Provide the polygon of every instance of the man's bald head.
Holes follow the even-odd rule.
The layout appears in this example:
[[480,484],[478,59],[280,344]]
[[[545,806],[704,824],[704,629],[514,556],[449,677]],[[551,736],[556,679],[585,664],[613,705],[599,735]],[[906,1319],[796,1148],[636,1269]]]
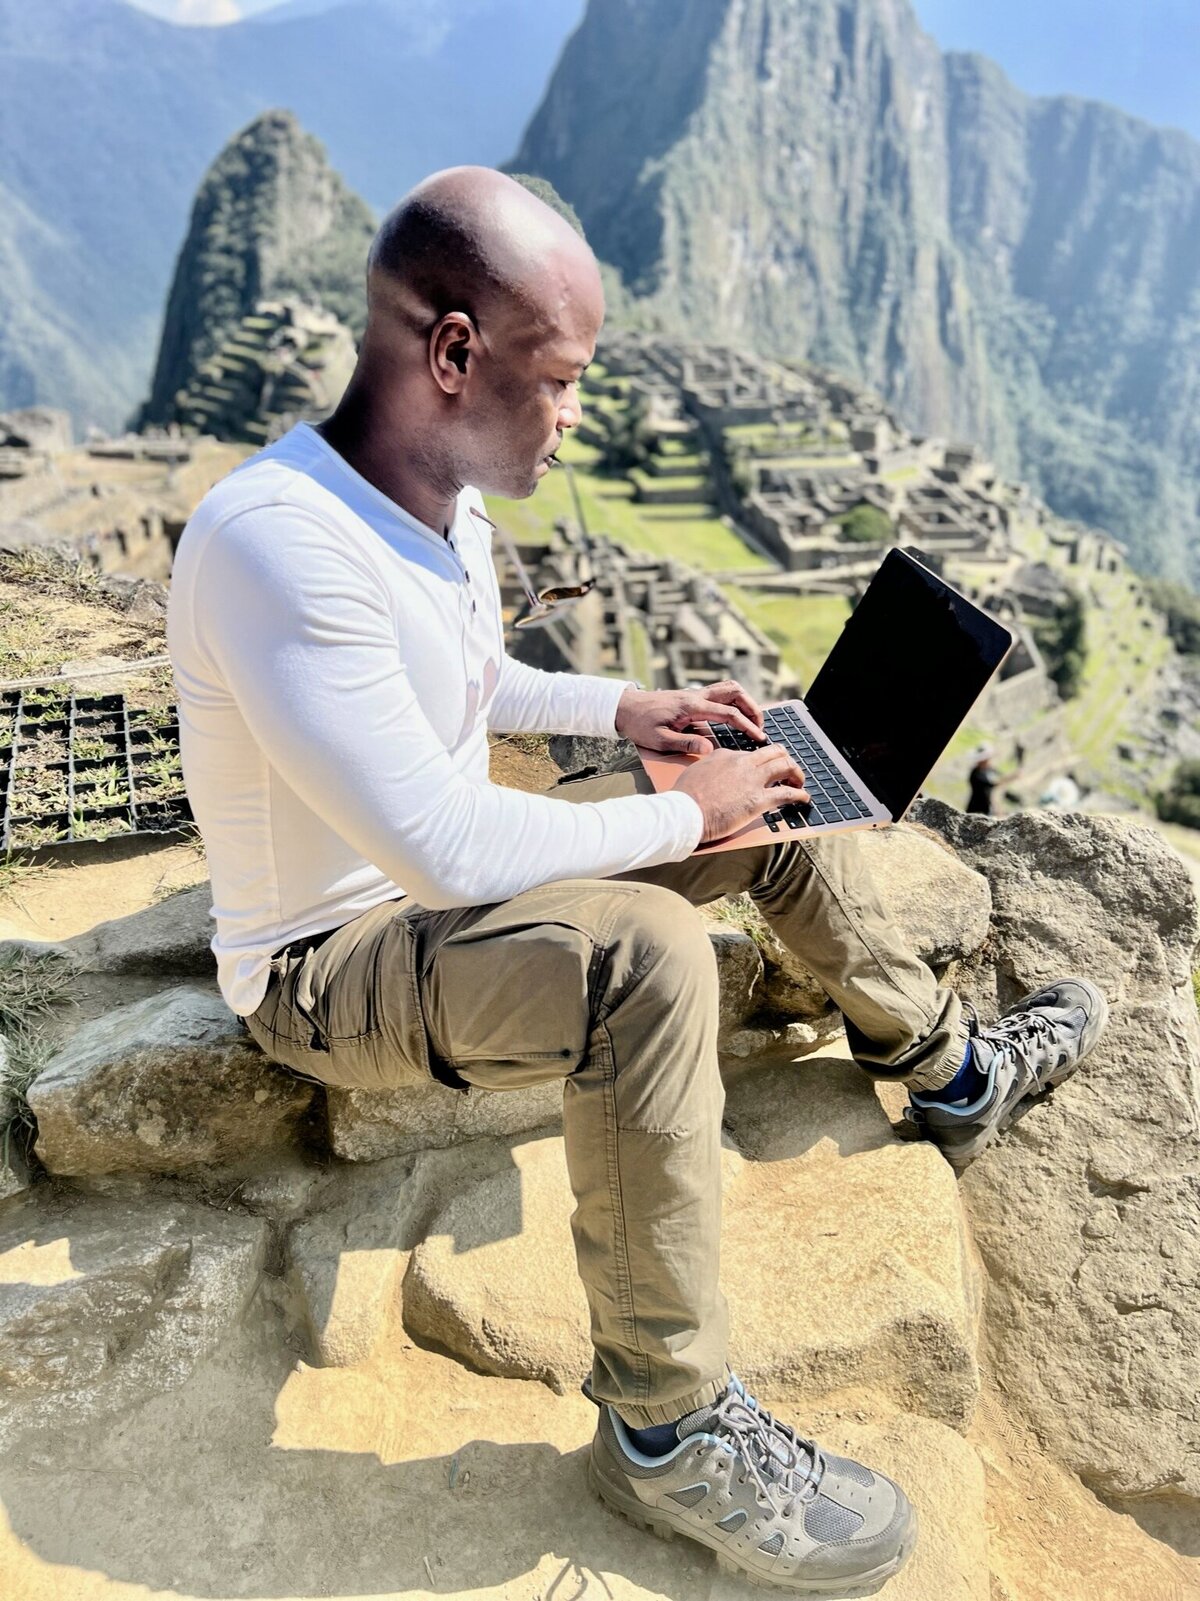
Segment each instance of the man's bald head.
[[326,433],[352,451],[354,435],[371,434],[358,459],[372,458],[378,477],[403,471],[385,464],[400,460],[446,504],[465,484],[513,498],[531,494],[566,432],[579,422],[578,382],[591,358],[605,309],[598,267],[586,242],[563,216],[512,179],[490,169],[463,166],[437,174],[416,187],[386,218],[374,242],[368,268],[368,324],[353,381]]
[[434,175],[413,189],[385,219],[373,243],[368,266],[369,298],[373,314],[402,317],[412,330],[428,328],[451,311],[463,311],[479,325],[491,311],[536,318],[556,316],[569,296],[602,301],[596,262],[586,243],[566,219],[510,177],[485,167],[458,167]]

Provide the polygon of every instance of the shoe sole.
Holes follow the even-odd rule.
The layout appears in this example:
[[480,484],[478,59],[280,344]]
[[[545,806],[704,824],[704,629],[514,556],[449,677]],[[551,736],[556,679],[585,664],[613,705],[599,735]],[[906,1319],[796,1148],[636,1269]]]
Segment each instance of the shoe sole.
[[759,1575],[736,1562],[708,1531],[677,1524],[636,1499],[617,1496],[597,1473],[589,1457],[587,1469],[589,1487],[597,1499],[609,1510],[615,1512],[631,1524],[669,1542],[678,1537],[713,1551],[720,1569],[756,1587],[804,1595],[823,1596],[832,1601],[853,1601],[874,1595],[904,1567],[916,1545],[917,1523],[915,1510],[910,1505],[908,1525],[896,1556],[890,1562],[852,1579],[802,1579]]
[[[976,1140],[959,1148],[944,1145],[940,1147],[951,1166],[958,1172],[966,1167],[1002,1133],[1009,1129],[1029,1112],[1050,1098],[1054,1090],[1070,1078],[1094,1049],[1105,1031],[1108,1019],[1108,1002],[1098,989],[1085,980],[1072,979],[1089,993],[1091,1009],[1080,1040],[1080,1047],[1076,1057],[1048,1076],[1045,1082],[1013,1102],[993,1126],[980,1134]],[[1022,1008],[1040,992],[1035,991],[1015,1004],[1014,1010]]]

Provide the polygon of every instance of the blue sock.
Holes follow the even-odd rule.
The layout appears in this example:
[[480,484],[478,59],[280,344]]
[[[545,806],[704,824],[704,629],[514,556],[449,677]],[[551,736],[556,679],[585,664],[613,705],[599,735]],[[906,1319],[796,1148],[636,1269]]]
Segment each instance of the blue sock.
[[971,1043],[968,1042],[962,1065],[952,1080],[938,1090],[921,1090],[918,1099],[946,1103],[972,1103],[982,1095],[987,1085],[987,1076],[976,1067]]
[[636,1429],[625,1423],[625,1430],[632,1444],[644,1454],[651,1456],[663,1455],[679,1443],[676,1422],[640,1429]]

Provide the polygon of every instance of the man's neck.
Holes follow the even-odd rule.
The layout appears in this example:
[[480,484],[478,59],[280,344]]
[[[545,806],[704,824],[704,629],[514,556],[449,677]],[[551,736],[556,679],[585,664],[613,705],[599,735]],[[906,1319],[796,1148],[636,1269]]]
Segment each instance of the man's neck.
[[384,427],[364,397],[348,392],[334,413],[316,428],[324,440],[363,478],[406,513],[442,535],[447,534],[454,521],[458,490],[449,486],[435,487],[421,470],[420,451],[406,449],[401,431]]

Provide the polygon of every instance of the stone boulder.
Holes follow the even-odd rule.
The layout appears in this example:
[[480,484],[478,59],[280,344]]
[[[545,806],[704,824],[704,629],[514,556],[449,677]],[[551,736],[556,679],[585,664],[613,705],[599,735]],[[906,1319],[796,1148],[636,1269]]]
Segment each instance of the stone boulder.
[[554,1083],[508,1092],[458,1091],[433,1081],[390,1091],[332,1088],[327,1089],[329,1140],[335,1155],[350,1161],[371,1162],[485,1138],[507,1136],[557,1124],[561,1120],[562,1084]]
[[1200,1524],[1200,1418],[1196,1406],[1196,1355],[1200,1343],[1200,1029],[1190,980],[1197,935],[1197,901],[1188,870],[1156,832],[1114,818],[1035,812],[998,820],[971,818],[925,802],[921,818],[941,830],[990,884],[994,911],[987,956],[963,977],[987,1014],[1056,976],[1077,972],[1097,983],[1111,1003],[1108,1034],[1079,1072],[968,1169],[961,1183],[991,1282],[987,1310],[990,1350],[1009,1400],[1049,1448],[1093,1490],[1165,1538],[1186,1541]]
[[240,1163],[265,1151],[296,1145],[316,1087],[272,1066],[219,997],[200,990],[179,987],[84,1023],[34,1080],[27,1095],[38,1124],[37,1155],[53,1175],[88,1176],[121,1173],[174,1173]]
[[601,773],[613,771],[636,756],[636,749],[630,741],[588,735],[559,734],[550,736],[548,744],[550,756],[565,776],[590,767]]
[[340,1173],[320,1212],[296,1223],[288,1235],[287,1252],[290,1276],[301,1308],[316,1363],[323,1366],[350,1366],[368,1357],[388,1330],[400,1300],[400,1286],[418,1230],[423,1185],[414,1176],[414,1161],[394,1158]]
[[214,926],[210,913],[213,892],[206,882],[177,892],[140,912],[102,923],[65,943],[85,971],[119,974],[151,974],[157,976],[194,976],[215,977],[215,959],[211,948]]
[[174,1201],[55,1197],[43,1190],[16,1201],[0,1215],[0,1437],[28,1427],[51,1429],[115,1409],[182,1383],[202,1357],[213,1351],[238,1324],[259,1282],[269,1232],[263,1220]]
[[[739,1372],[760,1389],[808,1399],[853,1386],[868,1386],[897,1404],[962,1429],[970,1418],[979,1386],[975,1356],[979,1288],[952,1173],[934,1148],[895,1141],[865,1076],[843,1058],[769,1068],[740,1080],[729,1092],[728,1121],[738,1152],[726,1151],[722,1273],[732,1315],[732,1359]],[[560,1140],[544,1139],[513,1149],[513,1167],[495,1170],[448,1193],[412,1254],[403,1289],[405,1323],[414,1335],[450,1350],[488,1373],[543,1380],[561,1391],[577,1383],[590,1363],[587,1308],[575,1271],[569,1220],[573,1207]]]

